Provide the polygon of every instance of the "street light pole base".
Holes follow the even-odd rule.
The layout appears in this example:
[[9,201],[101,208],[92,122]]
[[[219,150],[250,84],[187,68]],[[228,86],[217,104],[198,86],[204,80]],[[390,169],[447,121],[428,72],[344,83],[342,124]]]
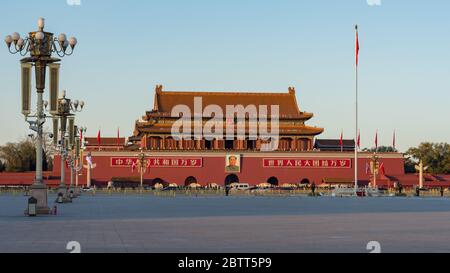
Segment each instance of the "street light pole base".
[[[37,201],[36,212],[37,215],[47,215],[51,214],[51,210],[48,205],[47,192],[47,187],[44,185],[35,184],[30,187],[30,196],[34,197]],[[25,212],[26,215],[28,215],[28,208]]]
[[67,187],[65,186],[59,186],[57,190],[57,195],[61,194],[60,193],[64,196],[67,196]]
[[74,190],[74,197],[77,198],[81,196],[81,189],[79,187],[75,187]]
[[[60,186],[57,191],[57,196],[58,196],[56,200],[54,201],[57,203],[72,203],[72,199],[70,196],[68,188],[65,186]],[[62,198],[61,199],[59,198],[60,194]]]
[[69,197],[72,199],[79,197],[78,196],[76,192],[76,188],[74,186],[70,186],[72,187],[69,187],[68,194],[69,192]]

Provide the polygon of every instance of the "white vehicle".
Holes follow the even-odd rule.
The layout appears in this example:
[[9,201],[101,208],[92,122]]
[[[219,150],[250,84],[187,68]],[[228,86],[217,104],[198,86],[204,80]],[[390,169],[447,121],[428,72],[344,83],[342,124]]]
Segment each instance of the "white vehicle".
[[86,192],[92,192],[93,190],[93,188],[85,187],[81,189],[83,190],[81,191]]
[[347,196],[347,197],[351,196],[355,196],[355,189],[353,188],[342,188],[338,187],[333,190],[332,195],[334,197],[343,197]]
[[366,196],[374,197],[378,197],[382,196],[382,195],[381,191],[377,188],[367,188],[365,189],[366,193]]
[[230,189],[233,190],[242,190],[240,191],[248,190],[250,189],[250,185],[247,183],[232,183],[234,184],[230,184]]

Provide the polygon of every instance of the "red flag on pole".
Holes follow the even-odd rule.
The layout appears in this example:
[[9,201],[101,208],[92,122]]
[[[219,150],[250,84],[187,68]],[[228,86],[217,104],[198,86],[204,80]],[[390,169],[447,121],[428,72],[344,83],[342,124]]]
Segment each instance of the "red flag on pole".
[[343,130],[341,131],[340,140],[341,152],[343,152]]
[[358,27],[357,25],[355,26],[356,30],[356,66],[358,66],[359,60],[359,42],[358,31]]
[[360,149],[361,147],[360,139],[361,141],[360,131],[358,131],[357,144],[357,148]]
[[99,150],[100,150],[101,136],[101,131],[99,130],[98,132],[97,139]]
[[120,146],[120,128],[118,128],[117,133],[117,146]]
[[80,142],[82,146],[83,144],[83,131],[84,130],[80,129]]
[[384,163],[381,163],[379,167],[380,171],[380,174],[384,176],[385,174],[385,170]]
[[378,149],[378,129],[376,132],[375,141],[375,146],[377,152]]
[[393,138],[393,148],[395,152],[396,149],[396,132],[394,129]]

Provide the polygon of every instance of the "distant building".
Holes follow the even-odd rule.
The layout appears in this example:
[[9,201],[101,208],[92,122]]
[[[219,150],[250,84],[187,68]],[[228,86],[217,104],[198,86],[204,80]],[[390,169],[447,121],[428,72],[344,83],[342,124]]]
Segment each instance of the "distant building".
[[[131,136],[127,138],[108,137],[99,139],[90,137],[86,138],[84,156],[89,152],[96,167],[92,170],[92,184],[101,187],[106,187],[110,181],[119,182],[123,185],[137,185],[140,176],[135,167],[140,149],[146,154],[147,159],[144,177],[146,185],[152,186],[156,184],[186,186],[192,184],[224,186],[236,182],[247,183],[251,185],[268,184],[281,186],[285,184],[354,185],[354,140],[344,140],[341,148],[340,139],[316,139],[325,129],[305,124],[312,119],[314,114],[300,110],[297,102],[295,89],[290,87],[287,93],[219,92],[186,92],[164,91],[162,85],[155,88],[153,109],[135,122],[135,128]],[[171,134],[171,127],[181,117],[172,115],[173,106],[183,104],[194,110],[194,98],[201,97],[203,106],[216,105],[225,111],[226,105],[259,106],[267,105],[271,114],[271,105],[279,105],[279,130],[280,140],[278,148],[273,151],[261,151],[261,147],[266,141],[260,137],[256,138],[232,139],[188,139],[176,140]],[[391,187],[399,181],[407,188],[418,184],[418,175],[404,173],[404,159],[402,153],[378,153],[379,160],[383,165],[385,172],[377,174],[377,186]],[[369,167],[373,153],[360,151],[358,161],[358,185],[367,185],[373,176]],[[46,177],[46,185],[57,186],[60,174],[60,164],[59,155],[55,155],[54,171]],[[450,186],[450,177],[426,175],[425,186]],[[13,180],[11,175],[4,174],[8,180],[3,180],[0,174],[0,184],[7,184],[14,180],[16,184],[24,185],[33,181],[32,174]],[[86,185],[87,170],[84,168],[79,178],[80,185]],[[224,119],[222,123],[235,125],[236,121]],[[247,121],[245,131],[250,128]],[[67,174],[67,185],[70,178]],[[87,164],[83,157],[83,165]]]
[[348,140],[346,139],[342,141],[342,146],[340,139],[316,139],[314,146],[314,149],[318,151],[333,151],[337,152],[342,151],[347,151],[345,152],[353,151],[354,153],[355,147],[355,141],[353,140]]

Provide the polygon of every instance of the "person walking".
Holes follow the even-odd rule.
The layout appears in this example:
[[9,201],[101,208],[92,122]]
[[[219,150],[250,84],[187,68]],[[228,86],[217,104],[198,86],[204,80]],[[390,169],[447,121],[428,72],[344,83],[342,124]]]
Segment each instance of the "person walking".
[[316,186],[314,181],[311,186],[312,196],[317,196],[315,194]]

